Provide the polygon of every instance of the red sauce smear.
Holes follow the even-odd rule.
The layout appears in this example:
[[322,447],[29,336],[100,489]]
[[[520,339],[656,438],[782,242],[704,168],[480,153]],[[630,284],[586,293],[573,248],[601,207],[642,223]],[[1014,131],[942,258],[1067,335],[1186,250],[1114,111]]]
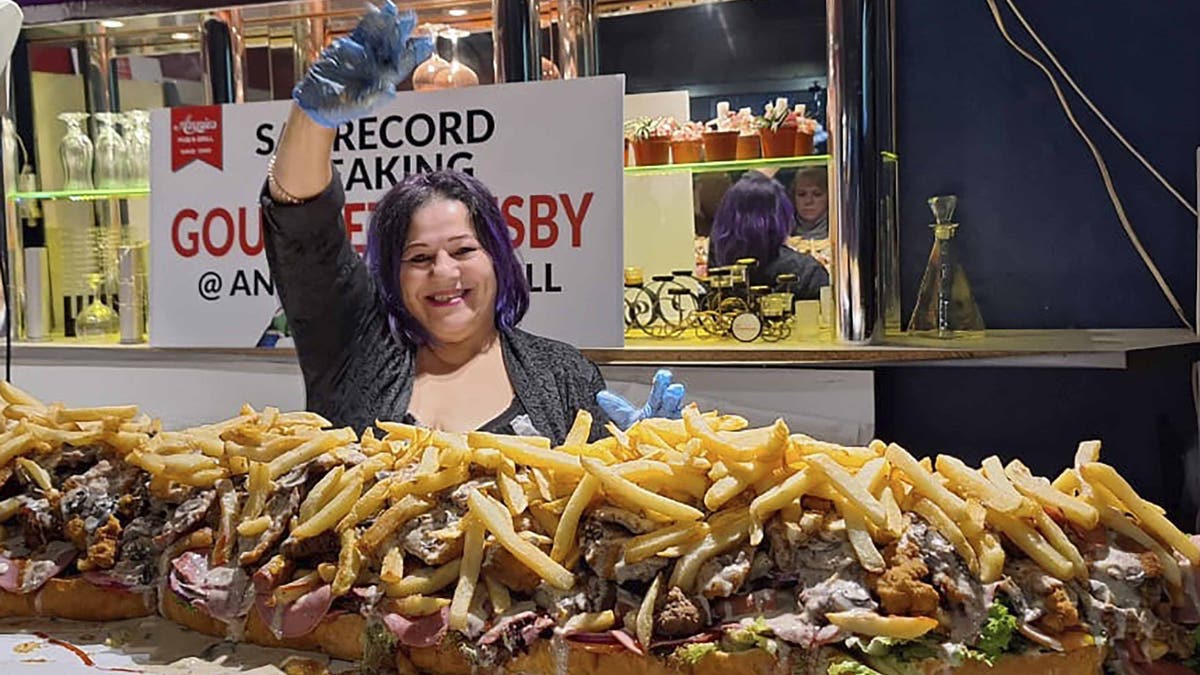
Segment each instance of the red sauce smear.
[[103,671],[118,672],[141,673],[140,670],[116,667],[112,668],[97,667],[95,663],[88,654],[78,647],[66,641],[54,638],[47,634],[42,632],[34,632],[33,634],[53,645],[61,647],[70,651],[78,657],[85,666],[96,668]]

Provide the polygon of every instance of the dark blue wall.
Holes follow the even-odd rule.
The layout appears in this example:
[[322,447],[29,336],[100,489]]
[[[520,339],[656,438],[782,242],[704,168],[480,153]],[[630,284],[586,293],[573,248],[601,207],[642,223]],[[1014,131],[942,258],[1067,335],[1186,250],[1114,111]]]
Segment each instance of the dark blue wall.
[[[996,328],[1140,327],[1181,325],[1123,233],[1090,154],[1064,116],[1044,75],[1010,48],[998,32],[985,0],[897,1],[897,70],[899,147],[902,160],[901,206],[902,272],[906,316],[910,309],[931,242],[927,196],[951,191],[960,195],[960,243],[985,321]],[[1200,3],[1193,0],[1126,2],[1083,0],[1017,0],[1018,7],[1076,80],[1120,130],[1189,199],[1195,198],[1195,150],[1200,140]],[[1070,93],[1069,101],[1105,156],[1133,225],[1190,315],[1195,305],[1196,220],[1142,168]],[[1009,31],[1023,46],[1037,48],[999,0]]]
[[[931,243],[926,197],[950,191],[959,195],[960,244],[984,319],[991,328],[1173,327],[1181,325],[1123,234],[1090,154],[1066,120],[1043,74],[1003,42],[984,0],[897,1],[897,75],[899,147],[901,158],[901,266],[905,318],[910,310]],[[1148,372],[937,368],[883,369],[877,376],[878,435],[925,452],[955,452],[975,461],[991,453],[1021,457],[1036,470],[1052,474],[1069,462],[1077,440],[1103,438],[1106,456],[1148,496],[1165,504],[1178,521],[1190,527],[1195,523],[1195,497],[1189,496],[1185,456],[1195,453],[1196,422],[1186,364],[1176,362]],[[1200,142],[1200,4],[1194,0],[1131,2],[1072,0],[1017,0],[1018,7],[1084,90],[1137,148],[1189,199],[1195,200],[1195,148]],[[1068,95],[1076,113],[1105,156],[1132,223],[1190,315],[1195,305],[1196,221],[1095,120],[1073,93]],[[1012,15],[1002,10],[1010,31],[1022,46],[1034,46]]]

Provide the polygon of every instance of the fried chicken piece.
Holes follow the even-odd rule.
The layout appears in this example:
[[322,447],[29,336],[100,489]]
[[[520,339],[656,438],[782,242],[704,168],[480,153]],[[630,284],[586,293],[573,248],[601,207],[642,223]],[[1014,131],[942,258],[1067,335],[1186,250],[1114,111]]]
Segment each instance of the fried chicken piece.
[[887,569],[874,582],[876,592],[885,611],[893,615],[919,615],[934,616],[939,605],[939,595],[933,586],[923,581],[929,575],[929,571],[918,549],[910,542],[902,546],[900,542],[896,542],[885,550],[885,559],[888,563]]
[[1045,615],[1038,622],[1041,627],[1052,634],[1061,633],[1069,629],[1080,625],[1080,618],[1077,608],[1064,587],[1060,586],[1053,589],[1048,595],[1044,596]]
[[93,536],[93,540],[87,551],[87,557],[78,563],[79,571],[87,571],[97,569],[111,569],[115,563],[122,528],[119,521],[111,514],[105,524],[98,528]]
[[81,551],[86,551],[88,547],[88,537],[84,520],[78,516],[73,516],[66,524],[64,528],[67,539]]
[[1161,561],[1155,553],[1151,551],[1145,551],[1138,554],[1142,566],[1145,572],[1146,577],[1152,579],[1161,577],[1164,572]]

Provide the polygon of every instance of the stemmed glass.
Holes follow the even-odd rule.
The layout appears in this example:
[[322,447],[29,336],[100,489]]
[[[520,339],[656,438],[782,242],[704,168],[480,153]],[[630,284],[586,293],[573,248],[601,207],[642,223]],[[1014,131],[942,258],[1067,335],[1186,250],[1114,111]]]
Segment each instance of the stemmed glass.
[[446,79],[445,87],[461,87],[479,85],[479,79],[475,71],[461,62],[459,54],[459,39],[471,35],[467,30],[451,27],[445,27],[439,34],[451,41],[451,59],[448,68],[440,74],[440,79]]
[[104,273],[90,273],[86,278],[91,289],[92,301],[77,317],[75,321],[76,334],[81,341],[93,343],[117,342],[120,336],[120,321],[117,312],[102,300],[102,293],[105,277]]
[[60,158],[63,166],[65,190],[89,190],[93,188],[92,175],[94,148],[92,141],[82,130],[82,123],[88,118],[88,113],[80,112],[64,112],[57,116],[66,124],[67,130],[60,143]]
[[150,165],[150,145],[149,112],[142,110],[134,110],[124,113],[123,125],[125,142],[128,148],[128,182],[130,187],[143,187],[148,185]]
[[129,149],[127,143],[116,130],[115,123],[119,121],[120,113],[98,112],[93,114],[99,124],[95,146],[96,157],[95,168],[95,182],[98,189],[122,188],[126,186],[129,157]]

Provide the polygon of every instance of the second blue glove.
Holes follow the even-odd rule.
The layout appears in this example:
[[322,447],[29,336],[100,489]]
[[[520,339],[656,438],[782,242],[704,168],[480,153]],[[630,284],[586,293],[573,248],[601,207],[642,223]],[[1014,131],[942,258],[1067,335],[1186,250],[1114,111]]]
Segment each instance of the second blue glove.
[[648,400],[643,406],[637,407],[623,397],[608,390],[597,392],[596,399],[599,406],[620,429],[626,430],[639,420],[650,418],[678,419],[681,415],[683,400],[686,394],[685,386],[681,383],[672,383],[672,372],[661,368],[655,375]]

